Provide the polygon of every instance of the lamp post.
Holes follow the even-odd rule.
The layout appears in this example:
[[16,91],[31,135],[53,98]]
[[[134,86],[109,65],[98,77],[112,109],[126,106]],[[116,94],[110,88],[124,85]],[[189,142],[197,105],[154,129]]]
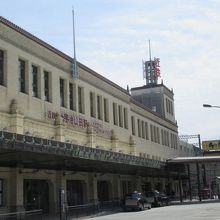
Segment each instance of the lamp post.
[[220,106],[218,106],[207,104],[203,104],[203,107],[208,107],[209,108],[213,107],[216,108],[220,108]]

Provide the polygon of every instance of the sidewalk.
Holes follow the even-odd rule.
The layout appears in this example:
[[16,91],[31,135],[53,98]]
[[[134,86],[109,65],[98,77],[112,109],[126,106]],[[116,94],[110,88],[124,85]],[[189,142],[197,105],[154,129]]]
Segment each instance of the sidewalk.
[[[182,203],[179,201],[171,201],[169,206],[182,205],[198,204],[203,203],[220,203],[220,200],[218,199],[205,199],[201,201],[200,201],[197,199],[193,199],[192,201],[188,199],[184,199]],[[81,220],[100,216],[109,215],[120,212],[121,210],[122,209],[117,209],[115,210],[103,211],[96,214],[91,215],[87,216],[77,217],[70,217],[66,219],[68,220]],[[43,220],[60,220],[60,216],[58,215],[44,215],[43,218]]]
[[[121,208],[120,210],[118,209],[115,210],[103,211],[96,214],[88,215],[90,216],[74,217],[68,217],[67,220],[81,220],[101,216],[110,215],[121,211]],[[43,218],[43,220],[60,220],[60,216],[58,215],[44,215]]]
[[185,205],[189,204],[204,203],[216,203],[220,202],[220,199],[202,199],[202,201],[199,201],[199,199],[194,199],[190,200],[188,199],[184,199],[182,203],[179,201],[172,201],[171,200],[170,205]]

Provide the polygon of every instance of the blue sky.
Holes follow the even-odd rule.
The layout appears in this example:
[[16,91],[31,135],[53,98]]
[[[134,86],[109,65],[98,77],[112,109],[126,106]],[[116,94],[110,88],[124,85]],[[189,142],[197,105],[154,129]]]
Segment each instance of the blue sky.
[[1,2],[0,15],[4,17],[65,53],[72,56],[73,52],[72,45],[72,5],[75,9],[75,18],[77,53],[77,57],[80,62],[124,88],[128,87],[142,86],[145,82],[142,75],[142,59],[148,59],[148,40],[151,40],[152,57],[160,57],[161,78],[166,86],[174,89],[176,117],[180,134],[201,134],[201,140],[220,139],[220,110],[215,108],[203,108],[201,104],[206,103],[220,106],[220,67],[219,63],[220,51],[220,0],[93,0],[65,0],[61,1],[55,0],[40,0],[36,1],[24,0],[16,1],[8,0]]

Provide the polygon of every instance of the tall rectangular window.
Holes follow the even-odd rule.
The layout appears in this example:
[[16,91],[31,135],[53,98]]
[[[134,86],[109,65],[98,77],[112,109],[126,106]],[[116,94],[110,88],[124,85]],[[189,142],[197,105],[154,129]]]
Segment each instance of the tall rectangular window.
[[141,137],[141,123],[140,119],[137,120],[138,128],[138,137]]
[[50,101],[50,81],[49,72],[45,71],[44,72],[44,100],[46,101]]
[[151,141],[154,141],[154,132],[153,125],[150,125],[150,129],[151,137]]
[[32,65],[32,96],[34,97],[38,97],[38,70],[37,66]]
[[79,113],[85,114],[84,113],[84,95],[83,88],[82,87],[78,87],[78,107]]
[[69,83],[69,106],[70,110],[74,110],[74,101],[73,88],[73,84],[71,83]]
[[135,135],[136,134],[135,129],[135,120],[134,116],[131,116],[131,121],[132,131],[132,135]]
[[19,88],[20,92],[25,93],[26,93],[25,77],[26,68],[25,61],[20,59],[19,60]]
[[160,134],[158,126],[156,129],[157,137],[157,143],[160,144]]
[[102,109],[102,98],[99,94],[97,97],[97,111],[98,119],[101,120],[102,120],[102,114],[103,116]]
[[142,133],[142,138],[145,138],[145,130],[144,121],[141,121],[141,125]]
[[119,126],[122,127],[123,127],[123,119],[122,110],[122,106],[119,105],[118,107],[119,119]]
[[149,123],[145,122],[145,137],[148,141],[149,139],[149,135],[148,128],[148,124]]
[[117,104],[115,103],[113,103],[113,119],[114,125],[118,125],[118,117]]
[[0,179],[0,206],[3,206],[3,179]]
[[164,136],[163,129],[161,129],[161,135],[162,145],[164,145]]
[[0,85],[4,85],[4,51],[0,50]]
[[96,93],[90,92],[90,116],[92,117],[96,117],[95,101],[95,94]]
[[61,107],[65,107],[65,103],[64,90],[64,79],[60,78],[60,103]]
[[167,145],[169,148],[170,144],[169,137],[169,132],[167,130],[166,134],[167,138]]
[[128,129],[128,115],[127,108],[124,108],[124,128]]
[[107,99],[105,97],[104,100],[104,120],[105,122],[109,122],[109,104]]
[[154,140],[153,141],[157,143],[157,139],[156,126],[153,126],[154,138]]

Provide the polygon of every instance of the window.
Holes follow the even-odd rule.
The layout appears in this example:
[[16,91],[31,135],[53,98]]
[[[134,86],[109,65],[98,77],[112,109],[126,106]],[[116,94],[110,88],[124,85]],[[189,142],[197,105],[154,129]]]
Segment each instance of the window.
[[168,105],[168,99],[166,97],[166,111],[169,112]]
[[70,110],[76,111],[76,88],[75,84],[71,83],[69,83],[69,106]]
[[153,129],[153,125],[150,125],[150,129],[151,137],[151,141],[154,141],[154,134]]
[[25,93],[26,93],[25,77],[26,67],[25,61],[20,59],[19,60],[19,88],[20,92]]
[[174,114],[173,109],[173,104],[171,100],[170,102],[170,100],[166,98],[166,110],[169,114],[173,115]]
[[82,87],[78,87],[78,109],[79,113],[85,114],[84,113],[84,92]]
[[148,141],[149,139],[148,128],[148,124],[149,123],[145,122],[145,137]]
[[4,85],[4,53],[1,49],[0,52],[0,85]]
[[99,120],[102,120],[102,114],[103,116],[102,107],[102,97],[98,95],[97,98],[97,115]]
[[64,79],[60,78],[60,103],[61,107],[65,107],[64,92]]
[[135,135],[135,120],[134,116],[131,116],[131,121],[132,131],[132,135]]
[[167,141],[167,146],[169,147],[170,146],[169,139],[169,133],[170,132],[166,131]]
[[108,101],[105,97],[104,100],[104,118],[105,122],[109,122],[109,106]]
[[128,129],[128,115],[127,108],[124,108],[124,128]]
[[160,134],[158,126],[156,129],[157,137],[157,143],[160,144]]
[[119,119],[119,126],[122,127],[123,127],[123,119],[122,110],[122,106],[119,105],[118,107]]
[[96,113],[95,115],[96,112],[95,105],[95,94],[92,92],[90,92],[90,116],[92,117],[96,117]]
[[144,121],[141,121],[141,125],[142,133],[142,138],[145,138],[145,132]]
[[0,206],[3,206],[3,179],[0,179]]
[[153,126],[154,137],[153,141],[156,142],[158,141],[156,141],[157,139],[156,126]]
[[69,83],[69,106],[70,110],[75,110],[74,105],[74,91],[73,84],[71,83]]
[[175,114],[173,112],[173,103],[171,101],[171,115]]
[[32,65],[32,96],[34,97],[38,97],[38,68],[36,66]]
[[113,117],[114,125],[118,125],[118,117],[117,104],[115,103],[113,103]]
[[164,136],[163,129],[161,129],[161,135],[162,145],[164,145]]
[[137,120],[138,128],[138,137],[141,137],[141,124],[140,119]]
[[50,81],[49,72],[45,71],[44,72],[44,100],[46,101],[50,101]]

